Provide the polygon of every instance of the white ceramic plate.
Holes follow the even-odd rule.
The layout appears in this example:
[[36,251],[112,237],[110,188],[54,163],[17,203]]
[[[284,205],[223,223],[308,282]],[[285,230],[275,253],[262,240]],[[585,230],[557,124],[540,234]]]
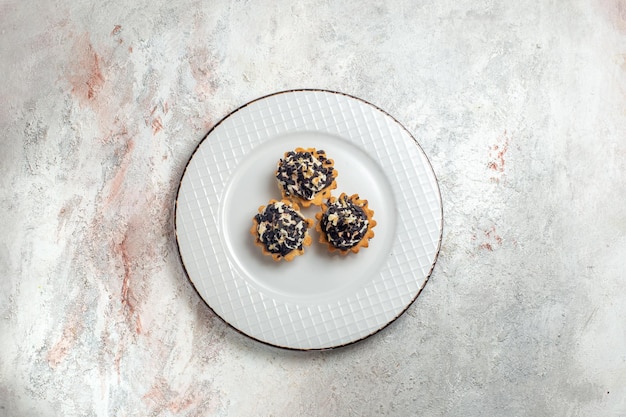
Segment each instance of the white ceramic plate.
[[[292,349],[322,349],[346,345],[373,334],[397,318],[415,299],[427,281],[436,260],[442,235],[442,205],[436,178],[424,153],[406,129],[384,111],[364,101],[344,94],[318,90],[298,90],[278,93],[255,100],[234,111],[211,130],[192,155],[182,178],[177,196],[175,226],[180,255],[190,281],[210,308],[225,321],[241,332],[264,343]],[[357,194],[368,200],[377,224],[369,247],[344,257],[329,253],[312,228],[313,244],[291,262],[276,262],[261,253],[249,231],[258,207],[281,197],[274,175],[277,163],[284,153],[297,147],[323,149],[335,163],[338,187],[333,193]],[[316,207],[301,210],[307,217],[314,218]]]

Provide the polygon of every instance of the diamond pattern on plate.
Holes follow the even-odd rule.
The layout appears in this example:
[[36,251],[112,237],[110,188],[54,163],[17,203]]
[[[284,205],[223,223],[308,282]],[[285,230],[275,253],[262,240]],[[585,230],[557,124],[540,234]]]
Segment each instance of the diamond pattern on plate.
[[[280,93],[257,100],[241,108],[222,121],[201,144],[190,160],[182,180],[177,202],[176,221],[177,236],[181,257],[190,279],[209,306],[226,321],[244,333],[269,344],[298,349],[320,349],[346,344],[372,334],[397,317],[416,296],[425,283],[436,259],[442,232],[442,215],[440,194],[434,173],[424,153],[407,131],[386,113],[363,101],[342,94],[315,90],[305,90]],[[396,237],[389,257],[371,281],[356,291],[332,302],[312,303],[284,302],[250,285],[231,264],[227,248],[220,234],[220,206],[227,180],[245,156],[257,145],[271,138],[295,131],[317,131],[342,137],[366,151],[384,169],[396,200],[398,217]]]

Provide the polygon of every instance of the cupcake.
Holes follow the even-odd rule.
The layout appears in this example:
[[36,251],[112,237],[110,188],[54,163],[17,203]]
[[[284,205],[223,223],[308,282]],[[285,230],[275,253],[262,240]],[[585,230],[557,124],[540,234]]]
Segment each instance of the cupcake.
[[329,198],[331,190],[337,187],[335,179],[338,173],[334,168],[334,161],[327,158],[324,150],[297,148],[293,151],[285,152],[284,156],[278,163],[275,175],[283,197],[300,204],[304,207],[308,207],[312,204],[318,206],[322,204],[323,200]]
[[322,211],[316,214],[317,222],[316,229],[320,234],[320,242],[326,244],[330,252],[338,251],[343,256],[350,252],[357,253],[361,247],[368,247],[368,242],[374,235],[372,228],[377,224],[373,217],[374,212],[368,208],[368,200],[361,200],[357,194],[350,196],[343,193],[338,198],[330,197],[327,202],[322,204]]
[[313,225],[313,220],[305,218],[299,211],[298,205],[284,199],[280,201],[270,200],[268,205],[259,207],[258,212],[253,219],[253,225],[249,232],[255,237],[255,244],[261,248],[264,254],[270,256],[276,261],[284,260],[289,261],[304,253],[304,246],[309,246],[312,241],[307,229]]

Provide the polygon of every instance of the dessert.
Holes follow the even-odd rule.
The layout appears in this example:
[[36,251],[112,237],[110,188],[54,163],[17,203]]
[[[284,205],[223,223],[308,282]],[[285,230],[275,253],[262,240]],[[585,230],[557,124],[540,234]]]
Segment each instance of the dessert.
[[312,239],[307,230],[313,225],[313,220],[305,218],[299,211],[299,205],[284,199],[280,201],[272,200],[267,205],[259,207],[258,212],[253,219],[253,225],[249,232],[255,237],[255,244],[260,247],[265,255],[269,255],[276,261],[284,260],[290,261],[304,252],[304,246],[311,245]]
[[343,256],[350,252],[357,253],[363,247],[368,247],[369,241],[374,235],[372,228],[377,224],[373,217],[374,212],[368,208],[368,202],[359,198],[357,194],[350,196],[343,193],[338,198],[330,197],[327,202],[322,204],[322,211],[316,214],[317,222],[316,229],[320,234],[320,242],[328,245],[329,252],[339,251]]
[[338,186],[335,180],[338,173],[334,168],[334,161],[327,158],[325,151],[312,148],[296,148],[295,151],[284,152],[284,156],[278,163],[275,175],[282,193],[283,197],[298,203],[307,208],[312,204],[318,206],[322,204],[323,200],[330,196],[330,191]]

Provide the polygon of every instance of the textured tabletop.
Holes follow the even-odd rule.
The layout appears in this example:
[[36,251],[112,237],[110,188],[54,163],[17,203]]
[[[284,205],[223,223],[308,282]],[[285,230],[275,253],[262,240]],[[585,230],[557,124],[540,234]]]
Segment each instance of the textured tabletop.
[[[626,416],[626,4],[625,0],[532,2],[466,1],[164,1],[0,1],[0,416],[468,416]],[[174,234],[174,201],[183,170],[197,144],[221,118],[253,99],[281,90],[316,88],[343,92],[367,100],[394,116],[414,136],[430,159],[441,189],[445,226],[438,261],[426,286],[405,314],[379,333],[344,348],[318,352],[290,351],[264,345],[237,332],[206,307],[185,275]]]

